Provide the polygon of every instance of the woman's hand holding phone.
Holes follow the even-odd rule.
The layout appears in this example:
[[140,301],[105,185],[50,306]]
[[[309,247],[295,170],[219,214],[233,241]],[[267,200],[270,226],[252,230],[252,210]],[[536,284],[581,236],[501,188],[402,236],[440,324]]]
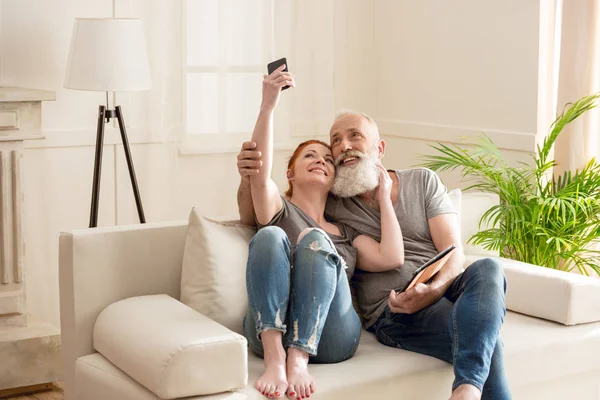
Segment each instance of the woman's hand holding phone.
[[274,110],[278,103],[282,88],[286,86],[296,87],[293,75],[289,72],[285,72],[286,65],[284,63],[269,75],[265,75],[263,81],[263,87],[262,89],[263,93],[261,109],[264,110]]

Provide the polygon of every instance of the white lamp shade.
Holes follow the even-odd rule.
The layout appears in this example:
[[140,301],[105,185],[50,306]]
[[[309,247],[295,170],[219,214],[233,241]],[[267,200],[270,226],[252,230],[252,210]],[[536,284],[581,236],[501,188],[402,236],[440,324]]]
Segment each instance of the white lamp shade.
[[65,88],[96,91],[131,91],[146,90],[151,88],[151,79],[143,28],[142,21],[138,19],[114,19],[110,18],[100,19],[75,18],[65,81]]

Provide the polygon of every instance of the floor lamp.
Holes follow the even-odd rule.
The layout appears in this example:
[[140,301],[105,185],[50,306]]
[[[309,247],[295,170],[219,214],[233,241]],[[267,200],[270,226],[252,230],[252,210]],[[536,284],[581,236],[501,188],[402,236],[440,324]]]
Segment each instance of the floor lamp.
[[151,79],[142,23],[140,19],[90,18],[76,18],[74,26],[64,87],[78,90],[101,91],[106,92],[106,106],[99,105],[90,218],[89,227],[97,227],[99,198],[105,123],[109,123],[113,118],[117,120],[127,163],[140,223],[145,223],[145,219],[121,107],[117,106],[113,109],[109,109],[109,92],[146,90],[151,88]]

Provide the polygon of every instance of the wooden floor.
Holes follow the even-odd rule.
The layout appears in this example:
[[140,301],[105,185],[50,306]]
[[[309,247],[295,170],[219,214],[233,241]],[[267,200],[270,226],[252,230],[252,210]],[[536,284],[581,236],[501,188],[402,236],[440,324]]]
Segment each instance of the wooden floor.
[[34,394],[24,395],[14,397],[2,398],[2,400],[63,400],[64,398],[63,391],[61,383],[53,383],[53,390],[35,393]]

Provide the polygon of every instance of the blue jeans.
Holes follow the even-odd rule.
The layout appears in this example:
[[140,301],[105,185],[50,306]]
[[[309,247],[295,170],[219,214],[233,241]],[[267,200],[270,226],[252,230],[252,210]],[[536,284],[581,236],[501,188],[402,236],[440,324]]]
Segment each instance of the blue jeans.
[[476,261],[457,277],[441,299],[427,308],[413,314],[395,314],[387,307],[374,325],[368,329],[374,331],[379,341],[385,345],[425,354],[453,364],[455,378],[452,390],[463,384],[471,384],[482,390],[482,399],[504,400],[512,398],[505,374],[503,359],[503,345],[498,335],[506,312],[505,303],[506,281],[502,268],[496,260],[488,258]]
[[283,332],[283,347],[293,347],[308,352],[311,362],[334,363],[346,360],[354,354],[360,340],[361,322],[353,307],[349,284],[341,260],[330,239],[325,232],[319,229],[311,230],[303,236],[293,250],[287,235],[281,228],[270,226],[259,230],[251,241],[246,275],[249,304],[248,314],[244,319],[244,333],[252,350],[262,358],[263,349],[259,334],[269,328]]

